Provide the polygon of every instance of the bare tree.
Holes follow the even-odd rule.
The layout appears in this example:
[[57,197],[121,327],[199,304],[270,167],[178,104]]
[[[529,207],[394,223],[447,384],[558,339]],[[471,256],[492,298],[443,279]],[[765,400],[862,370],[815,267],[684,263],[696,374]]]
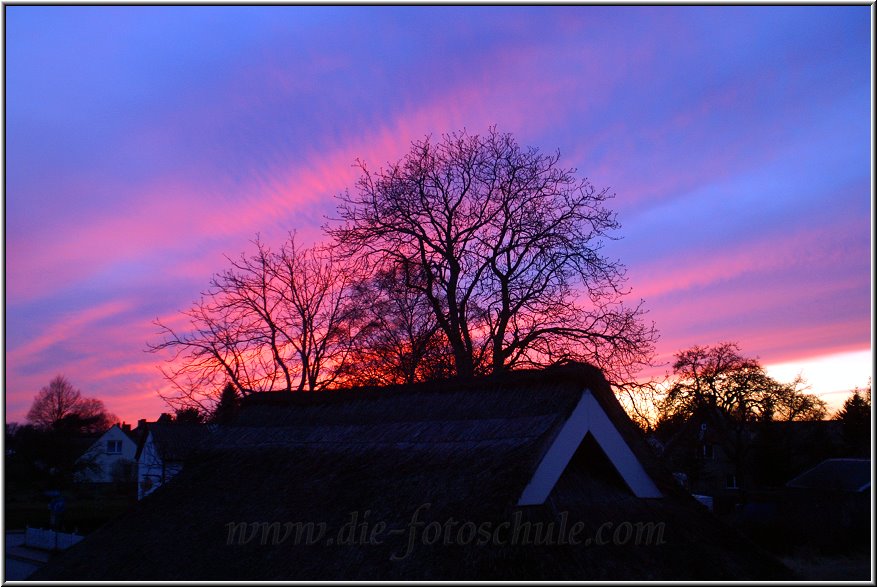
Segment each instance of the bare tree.
[[229,260],[229,268],[213,276],[210,287],[192,307],[183,313],[188,319],[188,330],[180,331],[156,320],[164,340],[148,346],[152,352],[169,351],[168,367],[162,371],[175,388],[162,397],[174,407],[197,407],[204,413],[212,413],[218,398],[218,392],[229,380],[242,395],[258,391],[297,391],[322,389],[332,383],[343,368],[356,333],[355,307],[349,302],[350,286],[356,280],[350,263],[340,263],[327,247],[300,248],[293,233],[279,250],[275,252],[257,238],[254,253]]
[[405,287],[401,270],[397,267],[391,267],[357,284],[354,292],[363,322],[358,341],[353,348],[349,371],[344,377],[344,383],[350,385],[376,385],[403,384],[450,377],[449,350],[426,298],[416,289]]
[[116,418],[108,412],[101,400],[83,397],[80,390],[76,389],[64,376],[58,375],[38,392],[27,415],[27,420],[39,428],[46,430],[66,430],[83,433],[100,432],[110,427]]
[[54,423],[59,421],[66,416],[72,414],[80,401],[82,392],[72,386],[65,377],[59,375],[52,379],[48,386],[43,387],[36,396],[27,416],[27,420],[37,426],[44,428],[50,428]]
[[657,336],[653,325],[643,324],[642,302],[632,307],[623,305],[625,273],[623,265],[600,254],[604,242],[618,226],[615,215],[603,205],[611,196],[607,190],[596,190],[587,179],[577,179],[574,170],[561,167],[559,153],[546,155],[533,148],[521,148],[510,135],[491,130],[484,136],[454,133],[435,143],[429,137],[414,143],[408,155],[386,169],[372,171],[360,160],[361,175],[354,192],[340,195],[340,226],[327,229],[348,255],[363,258],[373,267],[398,271],[403,285],[425,300],[451,350],[456,374],[464,377],[522,366],[537,366],[569,360],[589,360],[604,369],[615,384],[632,380],[631,372],[649,362]]
[[827,404],[818,397],[806,392],[810,387],[800,374],[792,381],[785,384],[780,383],[774,386],[773,395],[768,404],[768,411],[764,416],[779,421],[809,421],[826,419],[827,413]]
[[289,311],[282,321],[284,336],[300,361],[300,373],[297,390],[318,390],[331,386],[345,369],[358,336],[361,308],[351,300],[353,286],[359,279],[355,261],[339,259],[333,248],[324,246],[303,250],[297,249],[291,236],[282,250],[277,263],[274,282],[279,284],[280,301]]
[[804,393],[805,385],[800,375],[790,383],[781,383],[769,376],[757,360],[743,356],[738,343],[726,342],[711,346],[695,346],[678,353],[673,368],[674,378],[658,408],[661,415],[660,426],[681,422],[698,413],[703,414],[720,433],[722,446],[734,464],[737,483],[742,495],[754,441],[756,428],[777,420],[794,420],[821,419],[826,413],[825,403],[817,397]]
[[737,421],[743,423],[761,420],[798,420],[821,419],[826,415],[826,404],[817,397],[803,392],[806,388],[804,380],[799,376],[789,383],[781,383],[770,377],[757,360],[743,356],[738,343],[726,342],[711,346],[694,346],[677,354],[673,369],[675,379],[663,399],[661,410],[664,417],[692,415],[698,408],[707,407],[716,408],[730,415]]

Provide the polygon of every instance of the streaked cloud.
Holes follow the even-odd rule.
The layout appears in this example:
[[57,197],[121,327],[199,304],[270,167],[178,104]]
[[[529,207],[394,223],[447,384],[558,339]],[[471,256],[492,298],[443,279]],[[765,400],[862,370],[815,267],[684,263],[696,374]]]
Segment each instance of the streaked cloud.
[[357,157],[375,168],[402,157],[412,140],[463,128],[478,133],[494,123],[524,144],[562,152],[565,163],[615,193],[624,240],[607,244],[607,251],[627,264],[634,295],[643,297],[663,336],[659,351],[664,358],[688,344],[738,340],[745,351],[773,363],[870,350],[870,19],[868,7],[593,7],[285,7],[109,7],[9,6],[6,31],[6,365],[8,419],[21,419],[34,393],[59,371],[127,420],[156,416],[164,407],[154,392],[165,384],[157,370],[158,358],[144,352],[156,316],[168,320],[193,301],[227,256],[242,253],[257,232],[270,243],[296,228],[304,240],[321,239],[319,228],[334,211],[334,196],[355,183]]

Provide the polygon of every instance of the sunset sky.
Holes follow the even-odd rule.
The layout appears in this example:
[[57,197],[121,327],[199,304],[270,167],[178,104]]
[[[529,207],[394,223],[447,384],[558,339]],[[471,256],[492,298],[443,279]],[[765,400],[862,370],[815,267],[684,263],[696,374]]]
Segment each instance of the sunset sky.
[[315,241],[340,192],[354,184],[356,157],[376,167],[403,156],[412,140],[462,129],[478,134],[494,124],[524,144],[562,153],[562,162],[611,192],[622,229],[604,251],[627,265],[633,301],[642,297],[660,333],[659,363],[691,345],[732,341],[788,381],[798,372],[835,408],[853,386],[867,386],[871,372],[871,38],[869,6],[739,7],[349,7],[5,6],[5,382],[7,421],[22,421],[35,393],[59,373],[128,422],[168,411],[156,391],[166,385],[158,370],[163,358],[144,351],[148,342],[157,342],[154,318],[169,321],[191,304],[226,260],[248,249],[255,234],[278,245],[289,229]]

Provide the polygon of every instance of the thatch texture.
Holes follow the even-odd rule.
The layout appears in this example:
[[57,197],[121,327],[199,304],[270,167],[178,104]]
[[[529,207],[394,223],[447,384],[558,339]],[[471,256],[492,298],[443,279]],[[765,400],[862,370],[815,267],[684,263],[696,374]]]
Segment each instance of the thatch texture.
[[[459,384],[441,384],[286,396],[266,395],[249,399],[234,425],[215,429],[209,449],[198,452],[175,479],[39,571],[37,579],[249,580],[389,579],[783,579],[785,569],[714,518],[674,486],[668,473],[661,471],[596,368],[577,366]],[[596,445],[586,441],[545,505],[520,508],[514,505],[540,460],[586,388],[590,388],[665,493],[665,499],[639,500],[623,485]],[[648,544],[556,544],[561,521],[568,530],[578,522],[580,540],[613,534],[649,522],[663,525],[661,539]],[[325,532],[314,545],[291,536],[281,540],[286,522],[325,524]],[[554,544],[533,545],[535,525],[554,523]],[[237,522],[280,522],[274,529],[248,526],[256,534],[230,534]],[[429,543],[436,528],[452,540]],[[530,544],[523,544],[523,529],[530,530]],[[512,527],[522,531],[516,541],[511,535]],[[478,527],[487,533],[468,537]],[[415,511],[423,525],[412,524]]]

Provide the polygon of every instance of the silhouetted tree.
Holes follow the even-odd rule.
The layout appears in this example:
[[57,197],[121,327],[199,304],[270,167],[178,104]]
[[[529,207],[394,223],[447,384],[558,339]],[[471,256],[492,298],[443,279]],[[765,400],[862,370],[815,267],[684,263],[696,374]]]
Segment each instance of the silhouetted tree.
[[37,393],[27,416],[30,425],[12,427],[14,454],[7,454],[11,469],[22,485],[45,489],[69,486],[78,474],[96,468],[94,458],[82,454],[94,438],[112,425],[117,418],[108,412],[100,400],[85,397],[65,377],[58,375]]
[[217,402],[216,391],[229,380],[239,395],[271,390],[302,391],[354,383],[381,384],[500,372],[518,367],[541,366],[572,360],[589,361],[602,368],[617,388],[633,383],[636,371],[650,363],[657,334],[653,325],[645,324],[641,301],[633,307],[625,305],[625,266],[600,252],[619,224],[604,203],[612,196],[559,165],[560,155],[518,146],[512,136],[492,129],[484,136],[457,133],[414,143],[408,155],[388,169],[370,172],[363,162],[355,195],[341,195],[341,223],[326,230],[334,240],[332,246],[297,247],[293,234],[277,253],[256,238],[254,254],[228,260],[231,267],[213,276],[209,288],[184,315],[189,324],[181,328],[156,321],[164,338],[149,350],[171,352],[164,373],[174,387],[161,395],[174,407],[194,406],[209,414]]
[[774,394],[765,401],[765,412],[762,418],[778,421],[810,421],[826,419],[827,414],[827,404],[817,396],[804,392],[808,387],[803,378],[799,375],[792,382],[774,387]]
[[240,399],[237,391],[233,384],[230,382],[223,387],[218,401],[209,419],[212,423],[225,424],[231,421],[237,413],[239,407]]
[[7,452],[12,451],[10,452],[14,453],[14,445],[15,439],[17,434],[21,428],[20,424],[16,422],[7,422],[5,425],[5,444]]
[[353,295],[361,309],[362,324],[357,341],[353,348],[348,372],[344,376],[344,382],[349,385],[373,385],[404,384],[450,377],[450,353],[446,341],[424,296],[415,289],[405,287],[403,278],[397,268],[391,267],[356,285]]
[[642,302],[631,308],[623,305],[625,266],[600,254],[604,242],[618,226],[615,215],[603,205],[612,196],[559,165],[560,154],[544,154],[534,148],[521,148],[511,135],[491,130],[484,136],[454,133],[435,143],[429,138],[416,142],[401,161],[373,172],[360,160],[361,175],[354,192],[340,195],[341,226],[327,228],[349,257],[364,259],[371,266],[400,275],[402,285],[424,299],[450,348],[456,375],[466,377],[477,373],[498,372],[521,366],[545,365],[571,359],[591,361],[601,367],[615,384],[632,381],[632,372],[649,362],[657,336],[653,326],[643,324]]
[[349,299],[351,288],[356,279],[350,263],[340,263],[331,249],[326,247],[300,248],[293,233],[279,251],[274,252],[257,238],[254,253],[229,260],[231,267],[213,276],[211,286],[185,314],[189,322],[186,331],[155,321],[165,338],[161,343],[148,345],[151,351],[172,351],[164,375],[174,384],[174,391],[162,395],[173,406],[194,406],[207,413],[215,401],[215,391],[228,379],[242,395],[257,391],[283,390],[288,391],[318,390],[331,385],[345,365],[356,334],[357,308]]
[[6,442],[6,453],[5,458],[7,491],[10,485],[22,488],[45,490],[54,478],[49,472],[71,463],[75,457],[67,454],[67,447],[71,446],[71,442],[57,443],[60,435],[51,428],[44,428],[29,424],[15,426],[11,429],[7,426],[8,434]]
[[64,417],[73,413],[81,400],[81,392],[73,387],[65,377],[58,375],[46,386],[39,391],[27,415],[27,420],[38,427],[50,428]]
[[790,383],[781,383],[770,377],[757,360],[743,356],[737,343],[728,342],[710,346],[694,346],[677,354],[673,367],[673,378],[658,407],[660,415],[658,427],[678,425],[696,414],[706,417],[723,437],[723,448],[734,462],[737,482],[742,495],[756,426],[778,420],[796,420],[821,419],[826,413],[825,403],[815,396],[804,393],[804,380],[799,376]]
[[204,422],[204,415],[195,407],[181,408],[175,412],[174,422],[178,423],[195,424],[200,424]]
[[65,430],[75,433],[92,433],[101,432],[109,428],[116,419],[114,415],[109,413],[101,400],[83,397],[80,390],[76,389],[65,377],[58,375],[47,385],[38,392],[27,415],[27,420],[37,427],[43,429]]
[[841,409],[835,414],[834,419],[842,422],[844,439],[850,453],[863,456],[870,453],[871,417],[871,388],[870,384],[863,390],[856,388],[851,395],[844,403]]
[[805,420],[822,419],[826,413],[825,403],[817,397],[803,392],[805,383],[800,376],[790,383],[781,383],[770,377],[756,359],[744,357],[737,343],[728,342],[712,346],[694,346],[677,354],[673,369],[674,379],[661,402],[660,409],[662,418],[680,415],[686,417],[702,407],[717,408],[731,416],[735,420],[743,423],[761,420]]
[[870,420],[871,408],[871,393],[870,386],[863,390],[855,388],[850,396],[844,403],[842,407],[837,413],[834,418],[839,421],[862,422],[866,422]]

